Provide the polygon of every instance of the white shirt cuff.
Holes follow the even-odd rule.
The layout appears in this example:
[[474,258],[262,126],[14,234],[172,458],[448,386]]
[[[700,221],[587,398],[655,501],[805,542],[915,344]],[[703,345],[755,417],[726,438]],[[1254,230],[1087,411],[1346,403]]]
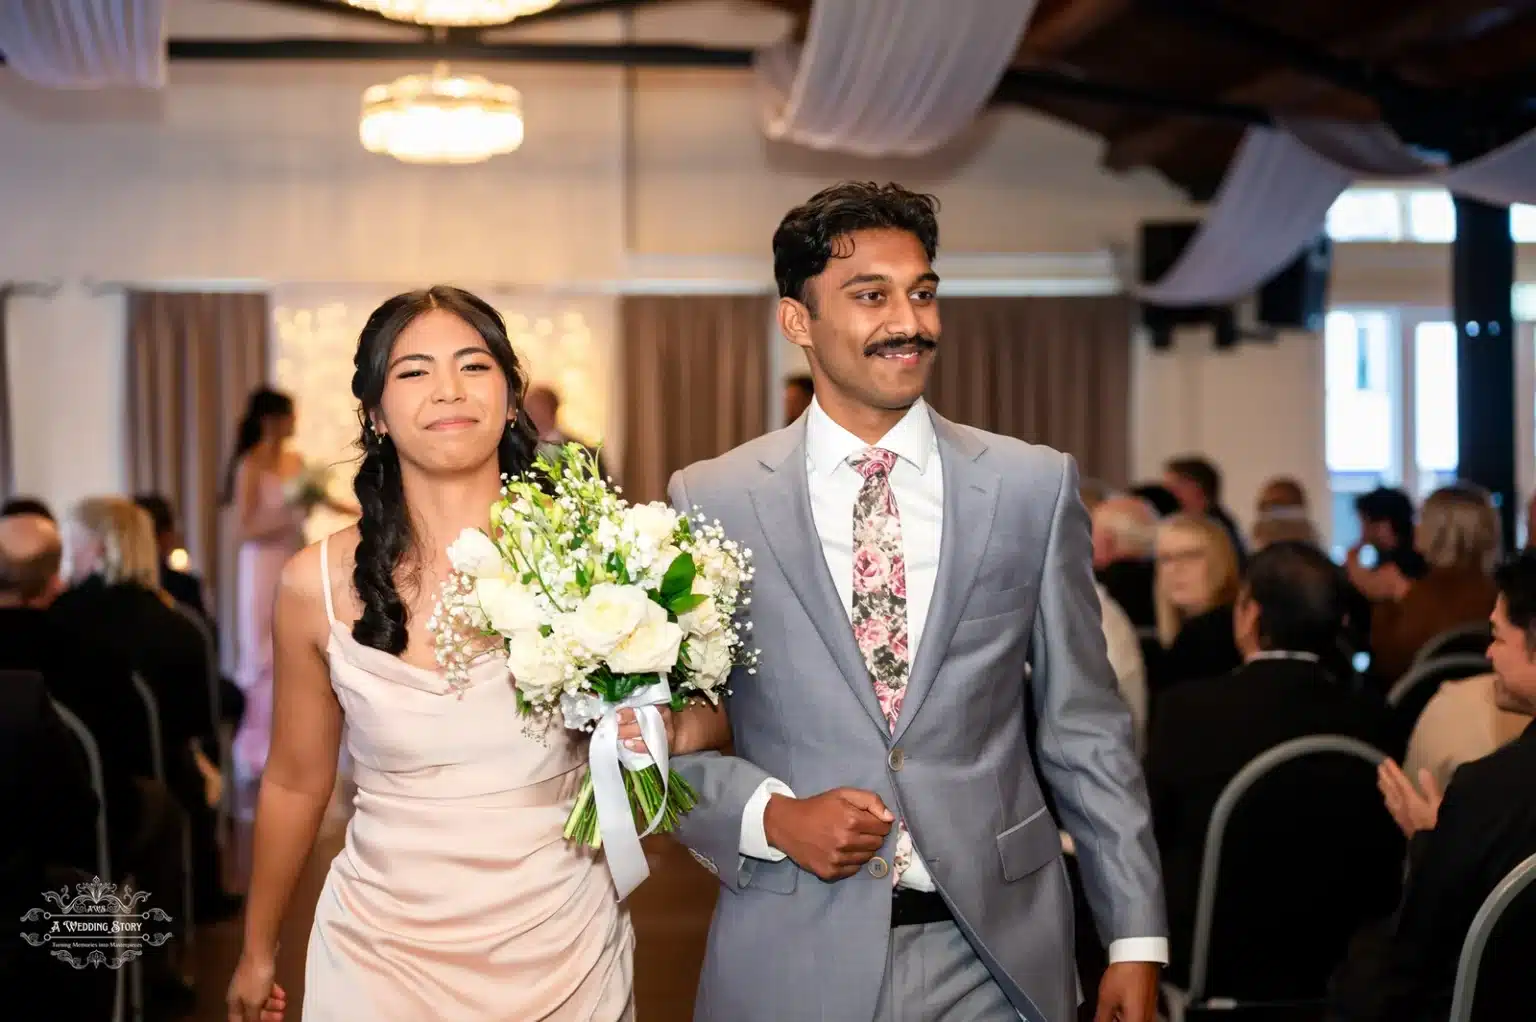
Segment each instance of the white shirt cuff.
[[1167,966],[1169,959],[1169,946],[1167,938],[1157,937],[1125,938],[1110,942],[1108,949],[1108,960],[1110,964],[1125,962],[1151,962]]
[[766,806],[772,795],[779,794],[789,798],[795,798],[793,791],[781,781],[771,777],[764,780],[745,804],[741,821],[740,852],[742,856],[773,862],[781,861],[787,856],[784,852],[773,847],[768,842],[765,834],[764,817]]

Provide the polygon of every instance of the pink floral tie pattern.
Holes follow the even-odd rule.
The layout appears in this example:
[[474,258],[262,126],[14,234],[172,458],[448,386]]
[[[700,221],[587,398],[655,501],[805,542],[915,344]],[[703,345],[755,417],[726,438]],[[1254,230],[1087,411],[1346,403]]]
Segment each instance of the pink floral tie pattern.
[[[864,480],[853,510],[853,578],[852,623],[857,643],[871,677],[877,698],[893,734],[897,724],[907,685],[910,664],[907,619],[906,575],[899,509],[888,477],[898,458],[892,451],[871,447],[850,459],[850,463]],[[891,874],[894,885],[912,862],[912,842],[903,822],[898,822],[898,837]]]

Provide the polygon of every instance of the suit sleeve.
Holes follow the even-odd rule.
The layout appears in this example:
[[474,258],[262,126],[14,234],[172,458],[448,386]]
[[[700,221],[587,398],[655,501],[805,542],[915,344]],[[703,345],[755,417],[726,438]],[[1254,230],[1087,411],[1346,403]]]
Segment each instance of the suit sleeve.
[[1043,779],[1052,792],[1064,827],[1074,840],[1088,899],[1101,937],[1110,943],[1154,938],[1166,944],[1167,929],[1161,877],[1145,782],[1134,751],[1131,717],[1119,695],[1103,638],[1099,601],[1092,575],[1089,519],[1078,497],[1078,474],[1073,459],[1064,456],[1061,479],[1043,565],[1040,598],[1031,641],[1032,696],[1038,721],[1037,745]]
[[[683,817],[674,836],[698,856],[728,891],[739,892],[750,877],[751,861],[742,859],[743,819],[749,802],[771,777],[766,771],[743,759],[709,751],[672,758],[671,763],[699,795],[695,807]],[[669,484],[669,498],[675,509],[684,514],[691,514],[693,509],[688,497],[682,473],[676,473]],[[731,687],[742,681],[742,677],[733,677]],[[729,714],[728,695],[724,704]]]

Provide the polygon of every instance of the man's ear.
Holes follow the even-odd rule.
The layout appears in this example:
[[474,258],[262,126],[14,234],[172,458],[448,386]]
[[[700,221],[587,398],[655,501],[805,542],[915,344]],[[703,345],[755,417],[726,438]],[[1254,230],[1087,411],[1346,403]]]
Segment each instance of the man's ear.
[[806,350],[812,347],[810,324],[813,317],[809,309],[802,301],[789,297],[781,297],[777,309],[778,324],[782,334],[789,342]]

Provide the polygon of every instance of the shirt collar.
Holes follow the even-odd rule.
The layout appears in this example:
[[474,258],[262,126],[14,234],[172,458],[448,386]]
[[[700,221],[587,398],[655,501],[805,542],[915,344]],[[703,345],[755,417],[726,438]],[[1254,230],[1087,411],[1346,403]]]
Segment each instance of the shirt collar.
[[903,417],[876,444],[869,445],[831,419],[813,397],[807,416],[805,441],[808,465],[812,474],[829,475],[842,463],[870,446],[889,450],[921,472],[926,472],[927,463],[937,444],[929,409],[921,398],[911,406]]

